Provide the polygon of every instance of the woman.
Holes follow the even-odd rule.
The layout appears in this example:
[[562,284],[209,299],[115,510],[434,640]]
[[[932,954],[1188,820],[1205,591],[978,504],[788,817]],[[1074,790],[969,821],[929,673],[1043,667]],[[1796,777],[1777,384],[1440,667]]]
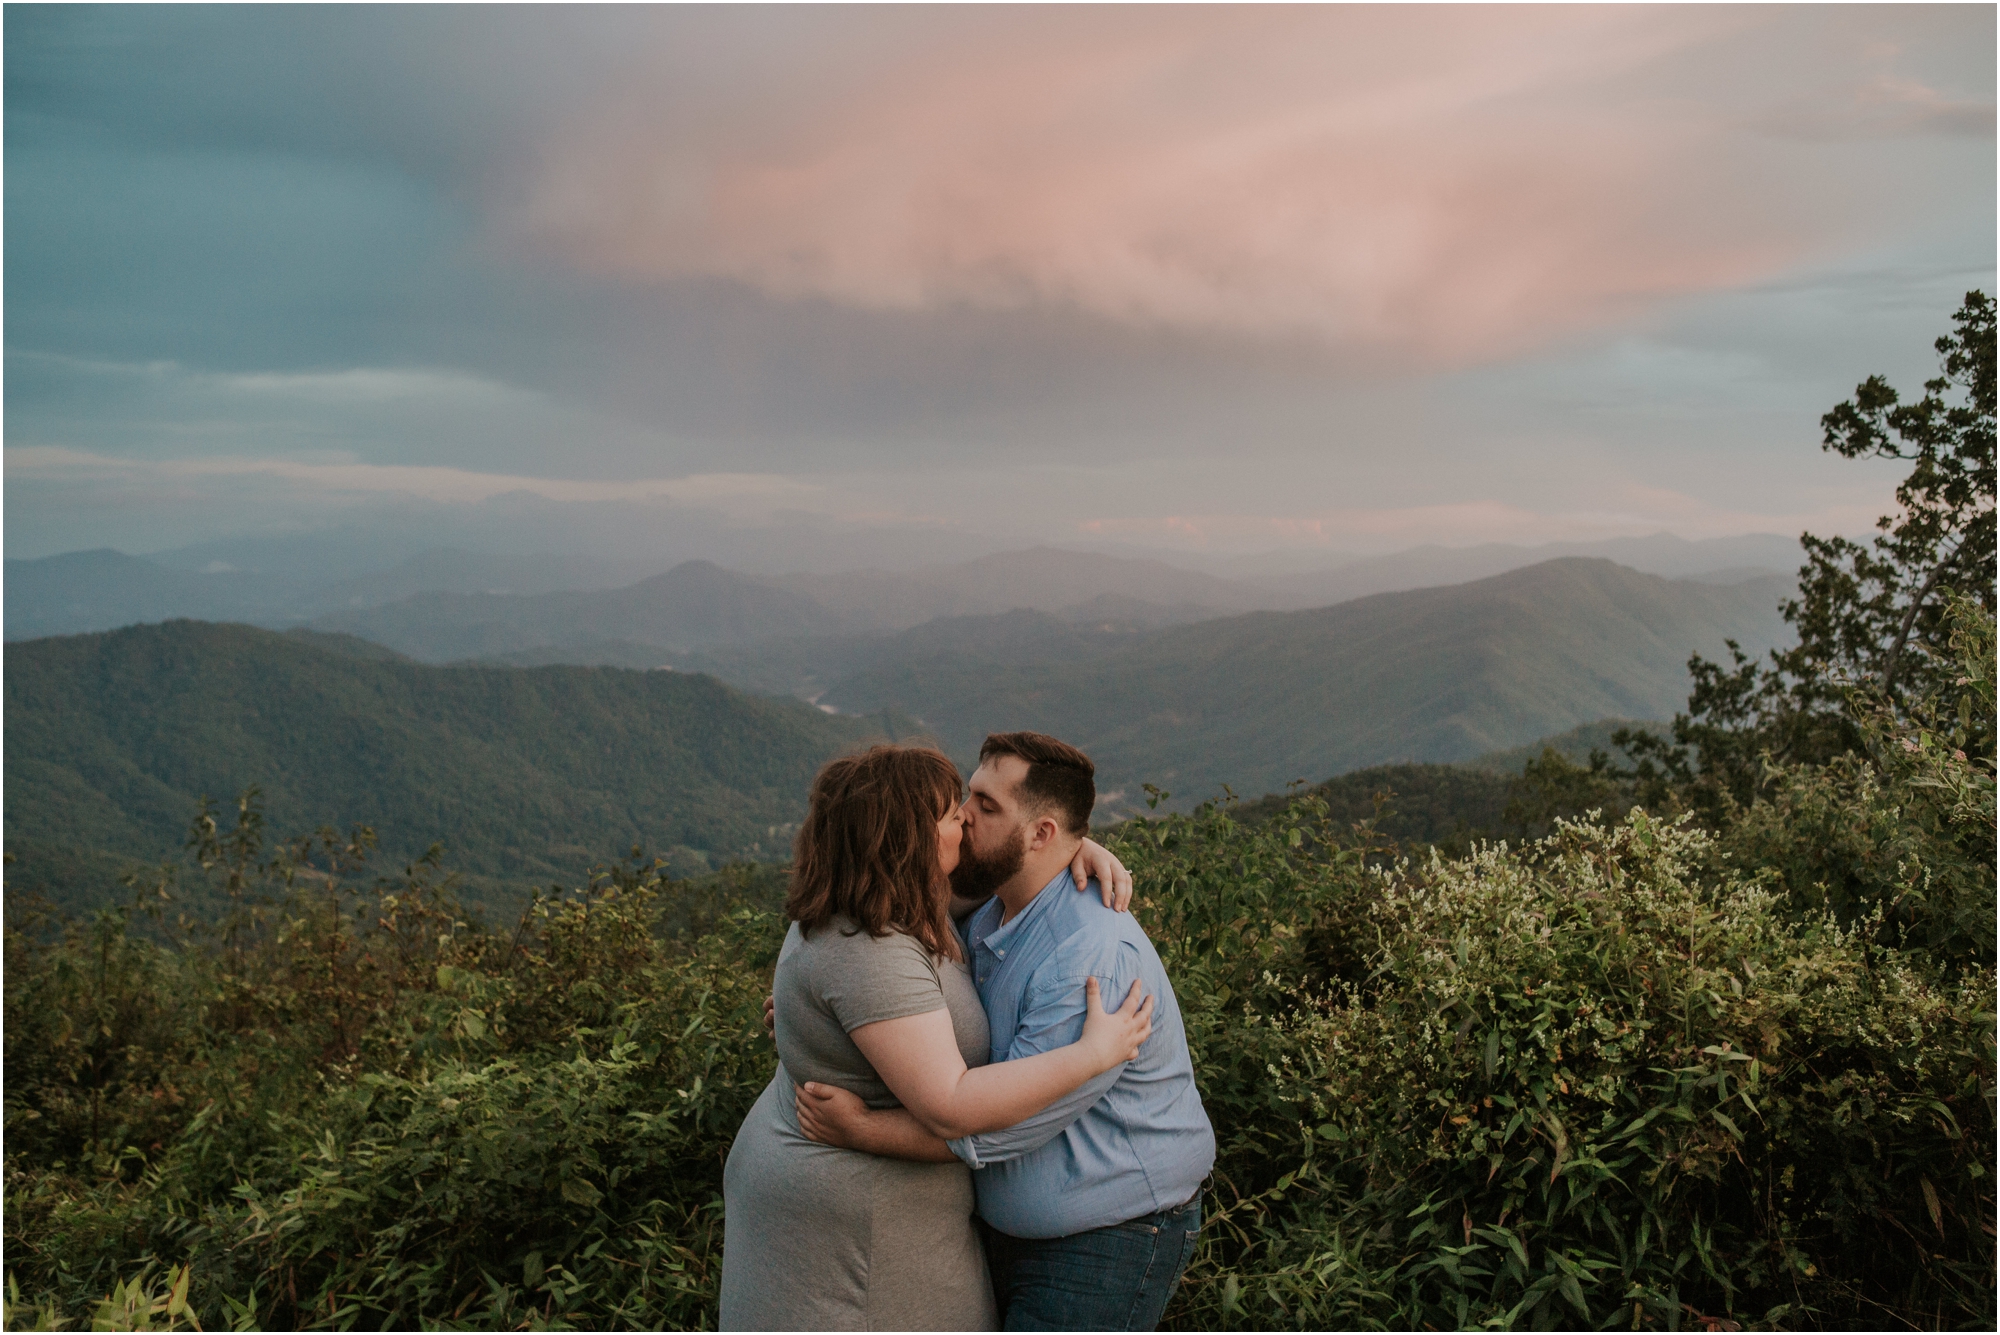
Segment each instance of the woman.
[[[819,1081],[847,1088],[874,1107],[908,1106],[941,1134],[955,1137],[1012,1126],[1098,1074],[1132,1058],[1149,1033],[1152,1001],[1134,990],[1118,1012],[1105,1013],[1091,981],[1084,1036],[1069,1047],[990,1067],[987,1023],[948,913],[949,873],[958,863],[962,820],[959,774],[942,753],[922,747],[882,746],[828,763],[814,782],[808,816],[797,838],[787,913],[792,920],[773,981],[780,1068],[741,1127],[726,1164],[721,1326],[725,1329],[992,1329],[996,1318],[983,1250],[974,1227],[971,1172],[961,1164],[882,1159],[805,1139],[794,1110],[795,1082]],[[901,1073],[886,1082],[877,1067]]]

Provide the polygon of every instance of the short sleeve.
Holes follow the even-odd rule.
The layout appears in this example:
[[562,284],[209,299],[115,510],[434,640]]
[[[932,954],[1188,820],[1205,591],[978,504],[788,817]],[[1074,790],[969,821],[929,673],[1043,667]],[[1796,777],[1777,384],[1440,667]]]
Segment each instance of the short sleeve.
[[876,1022],[947,1009],[937,963],[918,940],[896,931],[882,937],[872,937],[864,930],[848,935],[839,927],[830,925],[814,935],[825,939],[819,977],[825,1003],[846,1033]]

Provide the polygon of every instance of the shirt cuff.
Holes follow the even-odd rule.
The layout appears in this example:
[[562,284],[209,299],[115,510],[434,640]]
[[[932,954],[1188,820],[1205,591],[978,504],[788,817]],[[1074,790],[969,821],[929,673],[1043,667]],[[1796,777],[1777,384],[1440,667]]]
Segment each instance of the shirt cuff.
[[983,1166],[978,1156],[973,1136],[946,1141],[947,1148],[970,1168],[977,1170]]

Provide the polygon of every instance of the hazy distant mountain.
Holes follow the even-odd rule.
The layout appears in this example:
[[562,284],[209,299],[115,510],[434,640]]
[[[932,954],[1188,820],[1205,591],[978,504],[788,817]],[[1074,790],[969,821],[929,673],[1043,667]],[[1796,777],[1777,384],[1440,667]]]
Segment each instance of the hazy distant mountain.
[[1315,570],[1250,574],[1268,561],[1247,558],[1228,566],[1230,575],[1207,573],[1165,559],[1106,555],[1044,546],[909,572],[862,571],[778,576],[774,580],[866,625],[902,629],[936,617],[994,614],[1021,607],[1078,616],[1080,604],[1133,600],[1152,609],[1174,609],[1154,624],[1172,624],[1255,610],[1294,610],[1332,605],[1370,594],[1461,583],[1568,556],[1601,557],[1652,575],[1733,582],[1796,570],[1802,557],[1795,539],[1766,534],[1693,541],[1662,535],[1530,547],[1491,543],[1468,548],[1422,547],[1382,557],[1353,559]]
[[447,843],[451,867],[515,882],[580,877],[591,861],[625,854],[635,842],[659,853],[678,845],[719,855],[781,852],[819,764],[881,725],[826,715],[798,701],[748,697],[706,676],[587,668],[471,669],[366,660],[251,627],[179,621],[107,633],[12,644],[5,648],[5,826],[9,851],[68,847],[153,861],[178,847],[201,794],[227,799],[251,783],[262,787],[274,833],[359,821],[376,827],[387,862],[412,857],[437,839]]
[[500,556],[438,547],[421,553],[389,568],[332,582],[313,591],[305,603],[314,610],[324,612],[372,607],[424,593],[493,594],[531,594],[604,588],[622,583],[613,567],[601,562],[546,554]]
[[10,640],[79,633],[181,617],[223,620],[246,620],[271,615],[284,608],[292,590],[236,570],[202,573],[171,569],[107,548],[29,560],[10,559],[5,562],[5,637]]
[[1244,581],[1263,591],[1270,605],[1288,608],[1325,606],[1376,593],[1463,583],[1563,557],[1600,557],[1642,572],[1670,578],[1736,583],[1765,574],[1790,574],[1802,563],[1802,553],[1796,540],[1776,535],[1749,535],[1694,541],[1663,533],[1649,536],[1526,547],[1508,544],[1489,544],[1460,548],[1425,546],[1384,556],[1350,561],[1324,570],[1254,578]]
[[673,656],[673,665],[682,670],[708,672],[743,689],[768,693],[787,693],[816,701],[831,683],[860,672],[898,668],[960,665],[1011,666],[1078,661],[1099,657],[1131,645],[1161,624],[1173,624],[1172,610],[1124,599],[1117,609],[1139,615],[1123,618],[1109,616],[1103,599],[1058,613],[1021,608],[990,616],[939,617],[898,633],[787,637]]
[[329,614],[312,621],[314,628],[355,634],[430,663],[480,658],[584,641],[617,640],[681,651],[790,634],[824,634],[847,628],[844,620],[806,596],[697,560],[683,564],[666,573],[624,588],[529,595],[427,593],[369,609]]
[[[1649,573],[1730,582],[1799,565],[1796,542],[1768,535],[1689,542],[1666,535],[1534,548],[1493,544],[1461,549],[1430,547],[1300,572],[1296,553],[1221,561],[1227,577],[1163,560],[1040,547],[919,569],[738,575],[745,632],[689,629],[683,616],[645,617],[649,594],[631,599],[646,627],[576,626],[527,606],[419,601],[376,620],[415,652],[435,661],[562,649],[571,662],[618,642],[668,650],[782,635],[904,630],[939,617],[998,615],[1022,607],[1074,619],[1169,625],[1253,610],[1323,606],[1374,593],[1463,582],[1564,555],[1605,556]],[[371,550],[354,533],[218,541],[143,558],[106,550],[7,563],[6,636],[16,639],[189,617],[285,626],[439,594],[529,597],[560,592],[608,592],[646,570],[572,555],[498,555],[441,547],[421,548],[415,535],[387,535]],[[789,605],[798,619],[766,630],[773,589],[806,599]],[[707,617],[720,622],[729,594],[718,592]],[[690,561],[674,570],[720,566]]]
[[149,554],[145,559],[167,568],[196,571],[230,568],[308,589],[381,571],[445,544],[434,531],[417,525],[396,525],[363,530],[336,528],[320,531],[221,538]]
[[494,556],[449,549],[426,550],[379,571],[322,579],[293,566],[274,571],[239,568],[217,555],[198,565],[192,562],[211,551],[238,552],[224,543],[152,557],[135,557],[108,548],[6,563],[5,633],[8,640],[95,631],[180,618],[286,625],[335,610],[364,608],[427,592],[492,592],[535,593],[606,586],[618,582],[616,571],[603,564],[559,556]]
[[[696,561],[628,588],[539,596],[425,594],[369,609],[325,614],[311,624],[366,637],[427,661],[604,663],[711,671],[747,688],[809,695],[836,676],[869,665],[958,652],[980,655],[1028,653],[1031,661],[1149,628],[1201,620],[1258,604],[1258,590],[1164,565],[1043,548],[985,558],[917,574],[877,571],[764,579]],[[986,627],[982,621],[1019,611],[1033,612],[1041,621]]]
[[896,707],[922,718],[958,758],[969,759],[988,730],[1029,727],[1052,731],[1087,748],[1100,764],[1101,788],[1135,800],[1138,783],[1151,781],[1193,801],[1226,785],[1253,794],[1388,761],[1459,761],[1609,717],[1660,718],[1684,706],[1689,652],[1721,657],[1726,636],[1755,653],[1777,642],[1786,630],[1775,606],[1791,586],[1787,577],[1767,577],[1731,587],[1660,579],[1601,560],[1568,558],[1462,585],[1379,595],[1309,612],[1256,613],[1149,632],[1124,649],[1091,660],[1018,667],[924,663],[860,672],[831,686],[823,702],[857,713]]
[[942,616],[992,615],[1018,608],[1054,612],[1105,597],[1137,600],[1151,606],[1197,608],[1211,616],[1268,605],[1269,595],[1251,585],[1176,567],[1161,561],[1130,559],[1043,546],[912,572],[866,570],[829,574],[791,574],[774,580],[867,628],[902,629]]
[[1212,619],[1226,613],[1215,606],[1192,602],[1162,603],[1116,593],[1105,593],[1083,602],[1058,608],[1055,615],[1066,621],[1097,626],[1101,629],[1148,629]]

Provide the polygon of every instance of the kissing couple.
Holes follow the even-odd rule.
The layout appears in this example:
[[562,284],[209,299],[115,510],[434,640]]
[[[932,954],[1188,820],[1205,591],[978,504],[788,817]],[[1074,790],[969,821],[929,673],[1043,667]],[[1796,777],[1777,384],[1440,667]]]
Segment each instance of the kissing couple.
[[797,844],[770,1010],[781,1065],[737,1134],[727,1161],[720,1323],[724,1330],[1151,1330],[1193,1252],[1216,1143],[1195,1083],[1177,1002],[1154,947],[1129,912],[1130,875],[1086,834],[1095,799],[1094,764],[1079,749],[1038,732],[989,735],[969,786],[939,750],[889,744],[831,762],[817,775]]

